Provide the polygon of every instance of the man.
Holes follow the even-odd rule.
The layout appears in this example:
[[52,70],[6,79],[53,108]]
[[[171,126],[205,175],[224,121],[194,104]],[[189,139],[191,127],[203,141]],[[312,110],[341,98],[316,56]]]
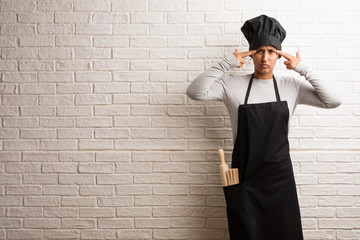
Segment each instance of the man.
[[[262,15],[247,21],[241,29],[249,44],[249,51],[245,52],[234,51],[233,55],[212,67],[196,78],[187,89],[188,96],[196,100],[219,100],[224,102],[229,112],[233,136],[234,145],[231,168],[239,168],[239,184],[224,187],[224,192],[227,205],[227,212],[229,231],[231,240],[303,240],[302,226],[294,176],[289,152],[288,131],[289,119],[298,104],[304,104],[324,108],[333,108],[341,105],[341,100],[327,82],[320,77],[317,72],[302,63],[299,52],[294,56],[281,51],[281,44],[287,33],[277,20],[266,15]],[[288,69],[294,70],[307,79],[279,76],[274,77],[273,70],[276,62],[281,56],[286,58],[285,64]],[[254,64],[254,73],[245,75],[232,75],[222,78],[224,72],[235,67],[241,67],[245,62],[246,56],[251,56]]]

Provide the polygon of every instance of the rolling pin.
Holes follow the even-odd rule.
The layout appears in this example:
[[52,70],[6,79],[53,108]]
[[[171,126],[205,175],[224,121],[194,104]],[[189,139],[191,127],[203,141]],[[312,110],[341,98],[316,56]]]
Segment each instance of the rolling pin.
[[226,175],[229,170],[229,166],[227,165],[225,161],[225,157],[223,149],[219,149],[218,152],[218,153],[220,160],[220,165],[219,167],[222,183],[223,186],[228,186],[227,176]]

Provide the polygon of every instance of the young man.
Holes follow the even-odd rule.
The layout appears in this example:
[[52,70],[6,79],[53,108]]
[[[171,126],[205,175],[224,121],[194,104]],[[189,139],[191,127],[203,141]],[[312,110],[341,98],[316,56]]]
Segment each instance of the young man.
[[[294,56],[281,51],[281,44],[287,33],[277,20],[266,15],[262,15],[247,21],[241,29],[249,43],[249,51],[245,52],[234,51],[233,55],[212,67],[196,78],[187,89],[187,93],[190,98],[197,100],[219,100],[224,102],[229,112],[233,136],[234,145],[231,168],[239,168],[239,184],[224,187],[229,230],[231,240],[291,240],[303,240],[302,226],[294,176],[289,151],[288,133],[289,119],[298,104],[304,104],[324,108],[333,108],[341,105],[341,100],[327,82],[320,77],[317,72],[302,63],[299,52]],[[286,58],[285,64],[288,69],[294,70],[306,79],[278,76],[274,77],[273,70],[276,62],[281,56]],[[254,65],[254,73],[245,75],[230,75],[226,78],[222,78],[224,72],[235,67],[240,67],[245,63],[244,58],[251,55]]]

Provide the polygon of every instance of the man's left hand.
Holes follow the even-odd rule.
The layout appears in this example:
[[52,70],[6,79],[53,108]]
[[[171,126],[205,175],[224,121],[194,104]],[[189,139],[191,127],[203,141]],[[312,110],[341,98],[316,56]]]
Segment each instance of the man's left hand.
[[294,70],[301,60],[300,54],[297,50],[296,57],[284,52],[277,50],[277,53],[281,56],[282,56],[288,60],[283,63],[285,64],[287,69],[292,70]]

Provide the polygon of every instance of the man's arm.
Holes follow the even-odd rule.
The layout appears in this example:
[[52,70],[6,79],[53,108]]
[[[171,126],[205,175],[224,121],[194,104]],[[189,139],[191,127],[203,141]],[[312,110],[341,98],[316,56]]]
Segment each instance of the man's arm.
[[305,77],[308,82],[302,80],[299,86],[298,104],[304,104],[324,108],[335,108],[341,105],[341,99],[337,92],[330,84],[323,79],[321,77],[317,72],[317,71],[301,63],[295,69],[300,75]]
[[302,81],[299,86],[299,91],[297,100],[298,104],[304,104],[318,107],[327,108],[333,108],[338,107],[341,103],[341,99],[338,95],[336,91],[324,80],[320,76],[315,70],[303,64],[301,61],[300,53],[298,52],[296,53],[296,57],[278,50],[277,53],[287,59],[284,63],[288,69],[294,70],[300,74],[301,76],[305,76],[305,79],[309,82]]
[[255,51],[239,52],[236,49],[233,54],[229,57],[218,63],[200,75],[191,83],[187,89],[187,95],[191,98],[195,100],[223,100],[224,86],[223,88],[224,81],[219,81],[225,72],[232,68],[241,67],[245,62],[244,58],[251,55],[255,53]]

